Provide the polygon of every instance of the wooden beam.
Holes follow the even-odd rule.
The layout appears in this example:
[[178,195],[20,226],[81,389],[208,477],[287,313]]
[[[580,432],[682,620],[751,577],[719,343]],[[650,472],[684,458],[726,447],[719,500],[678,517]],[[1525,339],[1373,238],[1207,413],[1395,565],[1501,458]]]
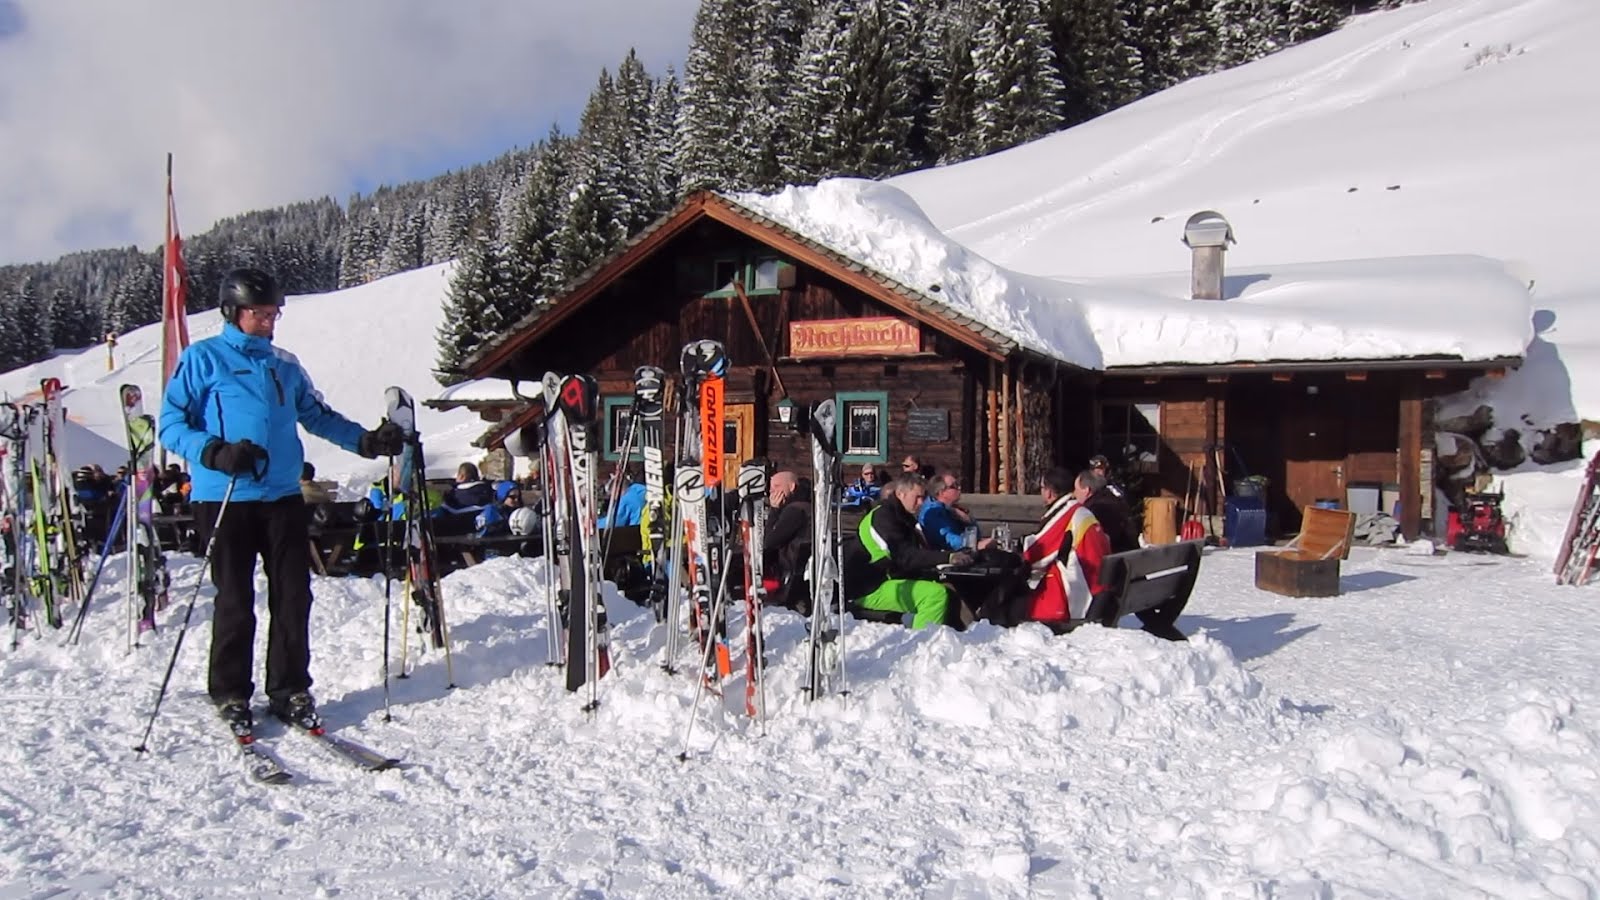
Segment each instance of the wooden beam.
[[[1206,452],[1203,473],[1203,494],[1208,515],[1214,516],[1219,514],[1215,488],[1218,483],[1219,474],[1216,467],[1216,453],[1209,449]],[[1207,448],[1214,448],[1218,446],[1218,401],[1215,395],[1208,395],[1205,400],[1204,408]]]
[[989,380],[984,386],[984,413],[987,417],[987,446],[989,450],[984,459],[984,482],[988,493],[1000,493],[1000,437],[997,433],[1000,422],[1000,400],[995,395],[995,382],[1001,379],[994,360],[989,359]]
[[1413,378],[1404,381],[1399,402],[1399,442],[1397,463],[1401,511],[1400,519],[1401,531],[1407,541],[1415,540],[1421,532],[1423,501],[1423,491],[1432,491],[1432,485],[1423,484],[1422,472],[1423,404],[1420,386]]
[[1000,460],[998,493],[1011,493],[1011,446],[1013,442],[1011,424],[1012,420],[1011,397],[1011,368],[1009,360],[1000,362],[1001,374],[1001,382],[999,452]]
[[1027,430],[1026,425],[1027,416],[1026,411],[1023,372],[1023,364],[1019,362],[1017,376],[1015,380],[1015,390],[1016,396],[1012,420],[1015,424],[1016,437],[1015,444],[1016,475],[1012,493],[1021,494],[1026,493],[1027,474],[1026,467],[1027,446],[1026,439]]

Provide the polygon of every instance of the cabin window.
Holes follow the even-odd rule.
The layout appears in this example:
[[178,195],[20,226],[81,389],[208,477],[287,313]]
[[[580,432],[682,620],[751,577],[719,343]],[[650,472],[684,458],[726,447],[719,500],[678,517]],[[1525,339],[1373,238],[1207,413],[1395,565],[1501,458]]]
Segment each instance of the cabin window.
[[1159,455],[1161,444],[1161,406],[1159,402],[1102,402],[1101,407],[1101,442],[1099,450],[1110,459],[1114,468],[1130,469],[1138,472],[1153,473],[1159,471]]
[[775,258],[764,258],[754,261],[751,282],[748,288],[753,292],[772,292],[778,290],[778,283],[779,261]]
[[838,443],[845,463],[886,463],[888,459],[888,397],[886,392],[841,392],[836,397],[838,413]]
[[712,283],[710,287],[710,291],[731,291],[735,281],[740,279],[742,274],[742,267],[739,261],[731,259],[719,259],[714,261],[712,268],[713,276]]
[[707,296],[732,296],[736,282],[750,294],[774,294],[779,292],[785,268],[792,265],[776,257],[764,256],[746,256],[688,261],[679,263],[679,274],[694,290]]
[[[627,441],[632,419],[633,399],[631,395],[603,397],[604,416],[602,421],[603,435],[603,458],[609,461],[617,461],[621,459],[624,445]],[[637,435],[634,439],[635,446],[630,455],[637,458]]]

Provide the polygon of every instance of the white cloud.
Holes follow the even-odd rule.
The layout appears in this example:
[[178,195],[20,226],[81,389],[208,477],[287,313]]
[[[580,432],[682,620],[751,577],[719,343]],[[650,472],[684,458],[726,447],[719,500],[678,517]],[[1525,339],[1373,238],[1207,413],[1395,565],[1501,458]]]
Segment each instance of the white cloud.
[[0,100],[0,263],[45,260],[70,250],[133,244],[149,248],[161,240],[164,153],[174,152],[180,221],[185,233],[200,233],[221,217],[329,194],[342,201],[354,185],[402,181],[485,159],[543,136],[552,122],[572,123],[602,67],[614,68],[632,45],[654,73],[681,67],[697,0],[285,0],[253,4],[179,0],[153,5],[111,0],[0,0]]

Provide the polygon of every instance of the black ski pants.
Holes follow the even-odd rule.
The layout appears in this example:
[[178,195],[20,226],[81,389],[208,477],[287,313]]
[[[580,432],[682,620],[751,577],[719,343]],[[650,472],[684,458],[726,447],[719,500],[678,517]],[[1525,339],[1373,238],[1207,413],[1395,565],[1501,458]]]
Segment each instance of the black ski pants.
[[274,501],[230,502],[217,529],[218,502],[194,503],[195,522],[203,548],[216,530],[210,566],[216,593],[207,690],[213,701],[247,700],[253,695],[253,652],[256,628],[254,578],[257,558],[262,559],[268,584],[268,634],[265,689],[269,699],[282,700],[310,688],[309,616],[311,604],[308,509],[299,493]]

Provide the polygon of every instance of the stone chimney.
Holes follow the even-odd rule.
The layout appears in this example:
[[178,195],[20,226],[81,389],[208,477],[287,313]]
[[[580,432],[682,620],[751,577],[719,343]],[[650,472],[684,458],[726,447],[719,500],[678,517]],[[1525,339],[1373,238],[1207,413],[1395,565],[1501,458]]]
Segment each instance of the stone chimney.
[[1223,300],[1224,256],[1227,245],[1236,242],[1230,225],[1220,213],[1208,209],[1194,214],[1185,222],[1183,242],[1192,249],[1192,298],[1199,300]]

